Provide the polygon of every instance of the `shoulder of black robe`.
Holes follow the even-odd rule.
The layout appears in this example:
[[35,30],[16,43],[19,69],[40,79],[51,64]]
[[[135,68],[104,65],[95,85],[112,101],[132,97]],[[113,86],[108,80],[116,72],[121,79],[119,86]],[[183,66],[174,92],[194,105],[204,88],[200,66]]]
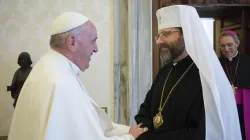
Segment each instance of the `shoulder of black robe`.
[[228,61],[227,58],[226,58],[222,56],[223,57],[219,57],[219,62],[220,62],[223,69],[227,77],[229,76],[226,74],[225,62],[226,63]]
[[172,66],[172,63],[171,63],[162,67],[157,74],[157,75],[150,89],[146,95],[144,102],[140,105],[140,108],[138,113],[135,117],[135,120],[137,123],[138,124],[142,123],[142,126],[140,127],[147,127],[149,129],[153,129],[152,117],[151,114],[152,114],[151,109],[152,96],[154,89],[156,83],[159,82],[160,77],[164,74],[163,73],[169,72]]
[[[159,72],[155,81],[146,97],[145,102],[141,106],[140,110],[138,114],[135,118],[137,122],[141,123],[146,122],[146,126],[150,129],[137,138],[139,140],[150,140],[154,139],[161,140],[165,139],[172,140],[205,140],[205,114],[203,98],[199,72],[198,68],[194,65],[183,79],[177,89],[173,91],[173,92],[168,103],[164,109],[163,116],[165,112],[164,120],[164,124],[160,128],[156,129],[153,128],[152,119],[156,112],[157,113],[158,102],[162,89],[163,83],[172,65],[167,65]],[[180,68],[178,71],[182,74],[192,62],[191,58],[189,56],[182,65],[177,64],[177,69]],[[174,69],[173,74],[175,73]],[[168,87],[167,86],[166,91]]]
[[200,97],[197,97],[195,102],[190,110],[190,112],[189,116],[192,117],[193,122],[188,122],[190,126],[191,125],[195,125],[192,127],[187,128],[172,130],[166,130],[162,129],[158,130],[149,130],[140,135],[136,140],[205,140],[205,135],[206,129],[204,104],[203,100],[203,96],[198,96]]
[[224,57],[220,57],[218,58],[221,64],[223,63],[223,59],[226,59]]
[[250,56],[245,54],[240,54],[240,59],[238,68],[237,72],[238,88],[246,88],[250,89]]
[[[239,62],[236,75],[234,82],[234,85],[238,87],[239,88],[248,88],[249,90],[250,86],[250,56],[242,53],[239,53],[236,57],[236,59],[233,59],[234,62],[235,60],[233,67],[235,67],[236,69],[237,63],[237,58],[240,58],[239,61]],[[227,77],[228,77],[228,74],[226,73],[227,69],[226,71],[226,66],[225,66],[227,62],[229,62],[227,58],[223,57],[220,57],[219,59],[222,66]],[[239,56],[240,54],[240,57]]]

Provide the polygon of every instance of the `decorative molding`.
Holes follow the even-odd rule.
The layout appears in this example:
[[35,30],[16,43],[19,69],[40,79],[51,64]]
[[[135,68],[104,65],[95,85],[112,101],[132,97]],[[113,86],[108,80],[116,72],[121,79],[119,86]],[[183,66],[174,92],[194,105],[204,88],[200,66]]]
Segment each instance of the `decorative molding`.
[[151,18],[152,5],[151,0],[115,0],[114,22],[115,26],[115,32],[114,65],[115,71],[114,69],[115,77],[114,76],[115,84],[115,98],[114,96],[115,104],[115,122],[129,125],[134,124],[134,117],[137,113],[140,105],[144,100],[145,96],[151,85],[152,81],[152,28],[152,16]]

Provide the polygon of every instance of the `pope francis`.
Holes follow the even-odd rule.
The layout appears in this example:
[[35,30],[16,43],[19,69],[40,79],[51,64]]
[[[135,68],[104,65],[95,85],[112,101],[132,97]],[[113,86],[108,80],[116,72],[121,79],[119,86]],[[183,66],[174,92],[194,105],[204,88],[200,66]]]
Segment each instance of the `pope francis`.
[[95,27],[91,21],[86,17],[78,13],[72,12],[66,12],[56,18],[52,25],[50,43],[51,49],[37,62],[26,81],[21,91],[17,105],[14,114],[9,134],[8,140],[134,140],[147,129],[140,128],[140,125],[130,127],[113,123],[95,101],[91,99],[79,78],[80,71],[83,71],[89,67],[89,62],[93,53],[97,53],[98,50],[96,42],[97,38],[97,32]]

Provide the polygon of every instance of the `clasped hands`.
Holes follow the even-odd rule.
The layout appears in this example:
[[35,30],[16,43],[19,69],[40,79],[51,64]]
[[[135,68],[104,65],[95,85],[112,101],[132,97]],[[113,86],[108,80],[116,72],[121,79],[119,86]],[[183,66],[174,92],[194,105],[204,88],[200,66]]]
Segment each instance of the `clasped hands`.
[[141,128],[141,125],[143,124],[137,124],[139,125],[131,126],[131,127],[129,131],[129,135],[130,133],[135,139],[143,133],[149,130],[147,129],[149,128],[144,127],[146,128]]

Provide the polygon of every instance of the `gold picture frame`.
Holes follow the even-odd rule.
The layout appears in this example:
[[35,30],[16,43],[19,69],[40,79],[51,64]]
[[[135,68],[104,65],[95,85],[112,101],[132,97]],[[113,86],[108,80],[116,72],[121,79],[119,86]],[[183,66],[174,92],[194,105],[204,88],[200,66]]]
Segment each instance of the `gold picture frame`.
[[101,109],[103,109],[108,115],[108,107],[101,107]]

